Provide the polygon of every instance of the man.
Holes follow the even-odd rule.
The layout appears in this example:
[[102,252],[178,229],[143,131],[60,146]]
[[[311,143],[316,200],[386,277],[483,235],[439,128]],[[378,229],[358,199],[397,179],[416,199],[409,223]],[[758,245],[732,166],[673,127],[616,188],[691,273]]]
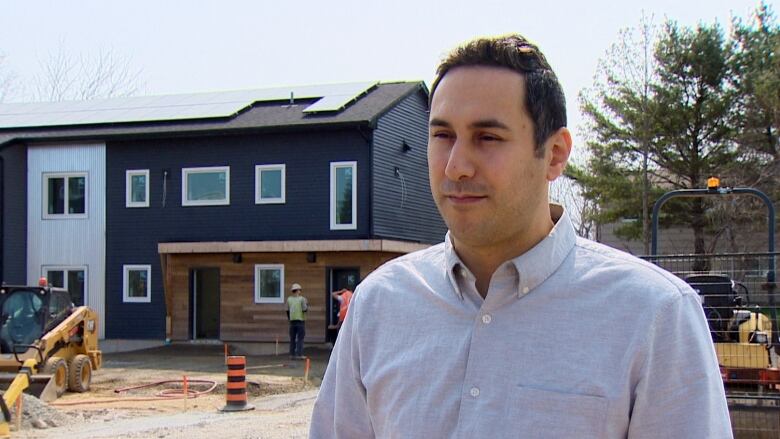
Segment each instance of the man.
[[292,295],[287,299],[286,306],[289,323],[289,331],[290,341],[289,354],[291,359],[299,360],[305,358],[303,355],[303,346],[305,334],[305,314],[308,308],[307,299],[301,294],[302,288],[298,283],[293,283],[291,287]]
[[556,77],[539,49],[519,35],[475,40],[452,52],[439,67],[431,90],[428,153],[431,193],[449,229],[444,243],[392,260],[368,276],[358,288],[332,356],[312,415],[311,438],[426,437],[447,438],[516,437],[539,438],[722,438],[731,436],[727,406],[714,351],[698,297],[684,282],[659,268],[628,255],[577,237],[568,214],[560,206],[548,205],[548,184],[562,174],[573,144],[566,123],[564,95]]
[[339,302],[338,320],[337,324],[328,325],[328,329],[340,329],[345,319],[348,312],[349,305],[353,296],[353,292],[347,289],[340,289],[342,290],[334,291],[330,294],[332,298]]

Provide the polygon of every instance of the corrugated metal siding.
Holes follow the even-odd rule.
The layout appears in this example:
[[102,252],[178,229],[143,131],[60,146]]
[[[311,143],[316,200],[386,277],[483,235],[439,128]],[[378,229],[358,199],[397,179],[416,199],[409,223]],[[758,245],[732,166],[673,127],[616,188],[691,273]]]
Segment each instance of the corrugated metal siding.
[[[104,144],[60,144],[41,146],[30,146],[27,155],[27,185],[29,189],[27,209],[27,283],[36,284],[44,265],[68,266],[87,266],[87,304],[100,315],[100,338],[104,337],[106,325],[104,289],[105,285],[106,219],[105,195],[106,175],[105,163],[106,149]],[[71,219],[43,219],[43,174],[49,172],[87,172],[87,218]]]
[[[391,238],[431,243],[442,242],[446,232],[446,227],[438,212],[431,195],[427,170],[428,109],[426,100],[422,93],[414,93],[406,98],[390,111],[380,118],[374,136],[372,175],[374,182],[372,197],[373,217],[373,229],[372,234],[376,237]],[[412,149],[403,153],[402,145],[404,141]],[[395,168],[399,168],[399,175],[395,175]]]
[[27,279],[26,264],[26,251],[27,189],[27,179],[26,175],[27,163],[27,151],[25,145],[18,144],[4,149],[0,155],[3,159],[2,170],[2,221],[3,225],[2,236],[2,277],[0,281],[10,284],[25,284]]
[[[368,216],[368,141],[356,130],[341,130],[233,136],[144,140],[108,142],[107,157],[107,215],[110,233],[107,238],[106,280],[108,316],[107,338],[163,338],[165,334],[165,305],[160,263],[157,247],[158,242],[241,241],[369,238]],[[358,161],[358,230],[330,231],[329,210],[329,174],[331,161]],[[230,166],[230,206],[181,206],[181,167]],[[255,204],[255,165],[286,163],[286,202],[282,204]],[[122,303],[122,264],[152,264],[152,303]],[[150,169],[150,208],[125,208],[125,171],[129,169]],[[187,291],[189,286],[185,284],[175,287]],[[168,176],[163,185],[165,171]]]

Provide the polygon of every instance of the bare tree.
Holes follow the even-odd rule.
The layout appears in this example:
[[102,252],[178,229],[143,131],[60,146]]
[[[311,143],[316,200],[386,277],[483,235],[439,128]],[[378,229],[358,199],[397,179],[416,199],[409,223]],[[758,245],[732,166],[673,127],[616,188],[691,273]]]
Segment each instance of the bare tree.
[[0,53],[0,103],[10,98],[16,90],[15,84],[16,82],[15,77],[8,67],[6,54]]
[[57,51],[49,54],[48,58],[40,62],[41,72],[33,78],[34,89],[32,93],[33,100],[42,101],[82,100],[111,97],[128,96],[136,94],[141,89],[140,80],[141,70],[133,68],[129,58],[119,55],[111,50],[101,50],[95,55],[83,55],[73,56],[61,44]]
[[[621,29],[618,41],[611,45],[599,63],[593,87],[582,91],[580,98],[583,110],[591,119],[588,136],[590,144],[620,144],[623,152],[618,159],[631,165],[634,183],[641,192],[641,236],[646,254],[649,253],[650,233],[650,199],[651,181],[650,146],[652,142],[652,132],[649,101],[653,85],[657,83],[656,62],[653,51],[657,38],[658,28],[652,15],[647,15],[643,10],[639,26]],[[628,111],[623,103],[628,101],[631,107]],[[593,133],[608,132],[600,137]]]
[[572,221],[579,236],[590,238],[594,238],[595,230],[595,222],[592,218],[591,211],[596,208],[594,200],[589,199],[583,196],[581,188],[578,184],[576,178],[566,173],[550,184],[549,193],[550,199],[554,202],[558,203],[565,207]]

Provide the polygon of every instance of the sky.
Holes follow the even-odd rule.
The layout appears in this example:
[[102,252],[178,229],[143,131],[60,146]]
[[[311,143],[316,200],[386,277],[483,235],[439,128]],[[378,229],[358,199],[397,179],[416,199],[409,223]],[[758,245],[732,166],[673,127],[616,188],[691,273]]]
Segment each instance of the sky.
[[[576,99],[580,90],[592,84],[598,61],[624,28],[638,26],[642,13],[653,16],[658,24],[669,18],[683,25],[718,22],[727,30],[732,16],[748,17],[758,5],[758,0],[659,0],[645,1],[575,0],[537,1],[451,0],[443,3],[421,0],[237,1],[162,0],[104,1],[64,1],[0,0],[0,54],[5,56],[4,66],[14,74],[22,88],[28,87],[48,56],[61,50],[73,56],[94,56],[104,50],[128,59],[133,68],[140,70],[141,94],[152,95],[359,81],[425,80],[430,86],[438,61],[453,47],[473,37],[520,32],[540,46],[562,82],[568,103],[569,126],[574,130],[575,149],[582,146],[582,120]],[[778,0],[767,1],[776,13]]]

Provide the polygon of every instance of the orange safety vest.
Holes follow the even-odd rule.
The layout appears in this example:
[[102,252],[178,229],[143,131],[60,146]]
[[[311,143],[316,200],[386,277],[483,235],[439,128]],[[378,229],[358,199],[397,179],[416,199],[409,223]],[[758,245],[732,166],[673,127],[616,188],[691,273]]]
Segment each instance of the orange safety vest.
[[350,290],[346,290],[339,296],[343,299],[340,302],[340,306],[339,310],[338,317],[339,322],[343,322],[345,320],[348,310],[349,304],[351,300],[353,294]]

